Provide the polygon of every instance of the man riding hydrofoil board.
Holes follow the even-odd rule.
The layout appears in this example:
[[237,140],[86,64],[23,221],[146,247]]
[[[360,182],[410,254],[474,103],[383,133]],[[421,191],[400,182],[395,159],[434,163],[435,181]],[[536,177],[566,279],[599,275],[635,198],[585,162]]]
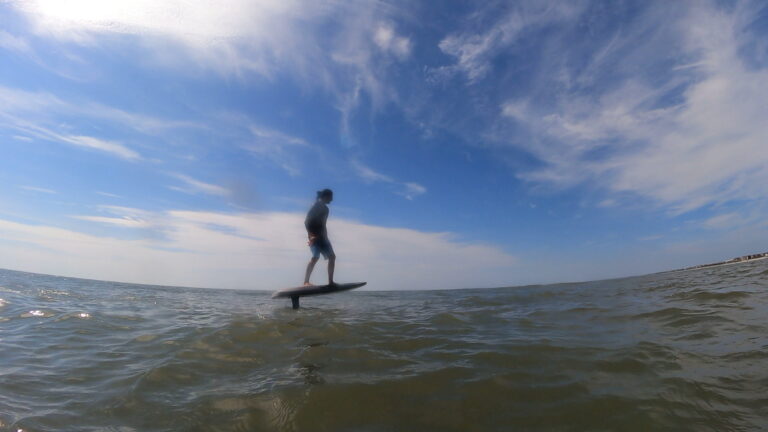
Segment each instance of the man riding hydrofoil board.
[[317,197],[315,202],[308,212],[305,221],[305,225],[308,235],[308,243],[312,256],[306,268],[304,283],[305,286],[311,286],[310,279],[311,274],[321,254],[328,262],[328,284],[333,286],[334,282],[333,278],[336,257],[327,233],[326,224],[329,213],[329,209],[327,205],[333,201],[333,192],[329,189],[324,189],[317,192]]

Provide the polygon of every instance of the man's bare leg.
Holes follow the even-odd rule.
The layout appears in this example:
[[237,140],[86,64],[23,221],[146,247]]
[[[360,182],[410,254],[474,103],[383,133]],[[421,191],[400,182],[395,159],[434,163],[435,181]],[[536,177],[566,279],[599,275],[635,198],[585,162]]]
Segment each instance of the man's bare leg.
[[336,256],[334,255],[328,258],[328,275],[329,285],[333,285],[334,283],[333,277],[335,268],[335,262]]
[[309,281],[310,279],[311,274],[314,268],[314,267],[318,260],[319,259],[314,257],[312,258],[311,258],[308,264],[306,269],[305,276],[304,285],[306,286],[311,285]]

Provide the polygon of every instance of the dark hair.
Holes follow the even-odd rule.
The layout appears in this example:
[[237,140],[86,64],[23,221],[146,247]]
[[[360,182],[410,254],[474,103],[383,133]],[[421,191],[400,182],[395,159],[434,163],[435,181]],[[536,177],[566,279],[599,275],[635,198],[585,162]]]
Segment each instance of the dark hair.
[[317,191],[317,197],[318,199],[323,197],[332,196],[333,196],[333,194],[332,190],[328,189],[324,189],[320,191]]

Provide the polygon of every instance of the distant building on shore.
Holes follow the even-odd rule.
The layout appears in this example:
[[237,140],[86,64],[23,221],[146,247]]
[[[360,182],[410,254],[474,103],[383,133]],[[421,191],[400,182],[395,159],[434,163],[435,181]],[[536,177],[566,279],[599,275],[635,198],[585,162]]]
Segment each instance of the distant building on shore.
[[740,262],[758,259],[768,258],[768,252],[762,253],[747,255],[720,262],[705,264],[684,268],[684,270],[708,267],[721,265]]

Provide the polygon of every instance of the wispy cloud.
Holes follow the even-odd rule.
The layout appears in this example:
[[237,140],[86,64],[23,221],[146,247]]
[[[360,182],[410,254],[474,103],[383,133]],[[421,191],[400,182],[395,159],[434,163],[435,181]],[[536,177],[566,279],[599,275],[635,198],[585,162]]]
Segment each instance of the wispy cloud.
[[181,53],[197,60],[199,65],[236,73],[249,70],[269,76],[275,71],[274,61],[302,62],[291,53],[301,50],[303,43],[310,41],[311,36],[306,32],[297,31],[304,25],[310,25],[314,19],[320,19],[333,11],[323,5],[289,0],[285,1],[266,0],[254,3],[246,0],[200,1],[193,2],[174,0],[160,2],[144,0],[132,1],[119,0],[107,2],[91,0],[76,0],[65,3],[47,0],[35,0],[15,5],[33,24],[37,34],[86,45],[98,44],[100,36],[105,34],[120,35],[165,42],[153,48],[175,56]]
[[[564,64],[559,70],[541,71],[531,93],[508,99],[500,105],[499,111],[511,127],[494,137],[525,149],[545,163],[544,167],[521,173],[523,179],[566,187],[585,182],[592,182],[608,193],[631,193],[648,198],[678,213],[732,200],[768,198],[768,193],[761,185],[768,183],[768,152],[764,151],[768,122],[764,121],[768,96],[768,70],[754,65],[744,50],[757,35],[749,28],[754,11],[750,4],[727,11],[698,2],[684,10],[648,7],[642,15],[599,48],[581,52],[588,60],[586,66],[577,68]],[[559,41],[549,43],[566,48],[574,45]],[[614,63],[623,66],[611,73],[607,68]],[[669,57],[673,46],[677,56]],[[679,59],[671,64],[669,58]]]
[[98,151],[130,161],[137,161],[142,159],[141,155],[137,152],[122,144],[114,141],[106,140],[90,136],[63,134],[34,122],[11,115],[5,114],[0,109],[0,127],[4,127],[25,133],[26,135],[53,142],[62,143],[74,146]]
[[402,195],[409,199],[413,199],[415,197],[423,194],[427,192],[427,188],[417,183],[407,182],[402,184],[405,186],[405,191],[402,192]]
[[128,145],[117,140],[94,136],[89,133],[79,133],[77,124],[85,120],[107,122],[112,128],[154,135],[162,134],[169,130],[181,128],[196,129],[202,128],[199,124],[185,121],[167,120],[130,112],[88,100],[69,101],[49,92],[39,91],[34,92],[0,86],[0,127],[20,133],[17,139],[29,141],[35,138],[100,151],[130,161],[140,161],[145,159],[139,152]]
[[377,182],[394,183],[395,181],[390,177],[375,171],[369,167],[363,164],[358,161],[352,161],[352,165],[355,170],[360,177],[364,180],[368,182]]
[[224,197],[228,197],[232,195],[231,191],[225,187],[209,183],[206,183],[183,174],[173,173],[171,176],[183,182],[184,186],[171,186],[170,189],[193,194],[200,193]]
[[159,222],[160,218],[157,214],[144,210],[129,207],[105,205],[98,206],[98,210],[102,213],[108,214],[110,216],[88,215],[73,215],[71,218],[92,222],[111,225],[126,228],[158,228],[162,225]]
[[315,148],[310,143],[303,139],[261,126],[251,124],[247,127],[251,136],[249,140],[249,144],[245,145],[245,149],[251,153],[259,157],[263,157],[271,160],[285,170],[289,175],[296,176],[302,173],[301,171],[296,151],[300,149],[309,150]]
[[28,186],[24,185],[22,186],[18,186],[22,189],[34,192],[48,194],[57,194],[57,192],[53,190],[50,189],[33,186]]
[[122,218],[98,216],[93,216],[75,215],[77,216],[72,216],[73,218],[86,221],[106,224],[129,228],[148,228],[152,226],[148,221],[126,218]]
[[414,198],[427,192],[427,188],[415,182],[401,182],[389,176],[376,171],[356,160],[352,160],[351,163],[354,170],[360,178],[369,183],[385,183],[395,186],[395,193],[403,196],[409,200],[413,200]]
[[702,224],[705,228],[715,229],[732,228],[735,226],[742,226],[745,222],[744,217],[738,213],[730,212],[731,213],[720,214],[707,219]]
[[31,50],[31,49],[28,43],[25,39],[11,34],[5,31],[0,30],[0,49],[3,49],[19,53],[28,54]]
[[167,233],[173,229],[169,221],[168,215],[161,211],[152,211],[131,207],[111,205],[98,205],[96,209],[96,214],[84,214],[70,215],[69,218],[104,226],[111,230],[120,229],[119,235],[114,237],[121,238],[132,238],[136,240],[146,240],[152,242],[161,242],[167,240]]
[[97,150],[112,154],[118,157],[128,160],[137,160],[141,158],[138,153],[119,143],[115,142],[87,136],[62,136],[61,139],[66,142],[78,146]]
[[29,91],[0,85],[0,114],[4,113],[7,116],[24,114],[25,119],[32,115],[39,121],[45,120],[49,121],[60,116],[69,117],[83,117],[106,120],[125,127],[144,133],[150,133],[178,128],[190,128],[197,129],[201,128],[200,124],[189,121],[169,120],[127,111],[90,100],[69,100],[63,99],[57,95],[46,91]]
[[468,28],[447,36],[439,44],[440,50],[456,59],[455,64],[442,67],[441,75],[462,72],[470,82],[475,82],[485,77],[492,68],[492,61],[517,40],[526,30],[576,18],[582,9],[576,2],[524,1],[518,2],[508,8],[499,8],[498,4],[489,4],[487,10],[473,14],[468,24]]
[[31,22],[36,35],[83,46],[95,46],[115,39],[104,35],[130,38],[138,42],[132,45],[148,54],[141,59],[144,64],[186,71],[191,67],[214,70],[229,77],[248,78],[254,76],[272,80],[278,77],[293,77],[303,88],[319,88],[333,95],[342,118],[340,131],[341,141],[355,143],[349,120],[360,104],[362,91],[375,110],[398,98],[396,88],[389,83],[388,74],[395,65],[409,58],[413,48],[412,40],[399,32],[391,17],[406,13],[394,5],[376,2],[309,2],[294,0],[270,0],[255,2],[247,0],[200,1],[170,0],[161,2],[145,0],[118,0],[106,2],[95,0],[74,0],[66,3],[50,0],[32,0],[10,4]]
[[412,48],[412,43],[410,39],[406,37],[398,35],[392,25],[381,23],[376,29],[373,37],[376,44],[382,51],[394,54],[398,59],[405,59],[410,55]]
[[[0,245],[0,258],[8,267],[40,272],[143,283],[195,286],[261,289],[273,289],[300,283],[308,255],[303,224],[304,215],[296,213],[256,213],[230,214],[190,211],[147,212],[137,209],[124,209],[104,208],[115,216],[91,215],[76,216],[81,220],[127,229],[136,229],[138,233],[134,240],[97,236],[50,226],[29,225],[0,219],[0,236],[14,242],[12,249]],[[377,227],[344,220],[329,220],[329,230],[338,255],[337,278],[341,280],[367,280],[375,289],[453,288],[503,285],[511,268],[518,262],[516,258],[493,246],[460,242],[448,233],[428,233],[407,229]],[[163,234],[149,238],[141,233],[154,219],[163,220],[157,227]]]

